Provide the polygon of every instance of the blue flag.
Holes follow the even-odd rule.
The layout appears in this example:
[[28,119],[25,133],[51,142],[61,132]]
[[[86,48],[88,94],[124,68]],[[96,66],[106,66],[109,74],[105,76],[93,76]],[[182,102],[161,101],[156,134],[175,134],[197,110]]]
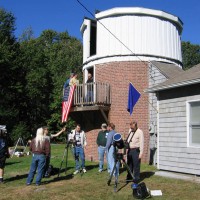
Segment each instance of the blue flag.
[[129,83],[129,87],[128,100],[128,105],[127,110],[130,114],[131,115],[133,111],[133,109],[134,107],[141,95],[134,87],[131,83]]

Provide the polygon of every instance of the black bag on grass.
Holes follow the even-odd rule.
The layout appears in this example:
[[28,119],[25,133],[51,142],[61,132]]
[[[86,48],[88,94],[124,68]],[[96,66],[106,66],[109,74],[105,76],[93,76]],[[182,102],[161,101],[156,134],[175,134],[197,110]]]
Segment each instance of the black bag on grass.
[[133,183],[131,186],[133,190],[133,197],[135,197],[137,199],[142,199],[149,198],[151,197],[150,193],[147,188],[145,183],[143,182],[142,182],[138,184]]
[[59,170],[59,168],[56,168],[52,166],[54,165],[49,165],[47,172],[45,176],[46,177],[50,177],[50,176],[58,174]]

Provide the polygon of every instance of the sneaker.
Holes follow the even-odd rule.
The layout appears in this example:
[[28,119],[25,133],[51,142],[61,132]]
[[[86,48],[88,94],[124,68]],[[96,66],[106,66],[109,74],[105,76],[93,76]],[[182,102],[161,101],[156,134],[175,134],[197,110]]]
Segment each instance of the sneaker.
[[100,168],[98,172],[100,173],[104,170],[101,169]]
[[72,173],[75,175],[79,173],[79,170],[76,170],[76,171]]
[[30,186],[32,184],[30,183],[26,183],[26,186]]
[[85,168],[83,169],[83,173],[86,173],[87,172]]

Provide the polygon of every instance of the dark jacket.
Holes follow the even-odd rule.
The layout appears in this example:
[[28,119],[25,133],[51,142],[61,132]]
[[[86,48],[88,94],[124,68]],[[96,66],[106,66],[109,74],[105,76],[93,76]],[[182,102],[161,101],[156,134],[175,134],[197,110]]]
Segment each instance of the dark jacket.
[[108,131],[106,130],[102,131],[104,130],[101,130],[98,134],[96,143],[97,143],[98,146],[102,146],[105,147],[106,146]]
[[0,140],[0,158],[5,157],[3,156],[9,157],[8,147],[8,143],[6,138],[1,137]]

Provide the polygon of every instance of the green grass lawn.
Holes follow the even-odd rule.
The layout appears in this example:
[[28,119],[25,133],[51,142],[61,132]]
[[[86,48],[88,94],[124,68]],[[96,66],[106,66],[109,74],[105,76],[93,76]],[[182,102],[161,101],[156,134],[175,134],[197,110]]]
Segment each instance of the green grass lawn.
[[[107,181],[109,177],[107,171],[98,174],[98,163],[94,162],[86,162],[87,174],[77,174],[76,176],[72,176],[74,169],[74,161],[70,152],[69,151],[68,167],[65,175],[65,161],[63,165],[59,179],[57,175],[47,178],[42,179],[42,185],[38,187],[33,184],[30,186],[26,186],[26,180],[31,161],[31,156],[21,157],[14,157],[7,160],[7,164],[5,170],[5,183],[0,185],[0,199],[21,200],[33,199],[37,200],[44,199],[52,200],[61,199],[77,200],[84,199],[88,200],[92,199],[97,200],[107,200],[116,199],[123,200],[134,199],[132,195],[131,183],[125,184],[126,172],[125,168],[121,170],[119,177],[118,191],[114,193],[114,177],[110,186],[107,185]],[[150,198],[152,199],[161,200],[159,199],[168,200],[195,200],[200,199],[199,195],[200,193],[200,184],[181,180],[166,178],[154,175],[155,168],[142,163],[141,177],[150,190],[162,190],[163,196]],[[59,168],[61,163],[63,154],[65,147],[64,145],[52,145],[52,154],[51,163],[54,167]]]

